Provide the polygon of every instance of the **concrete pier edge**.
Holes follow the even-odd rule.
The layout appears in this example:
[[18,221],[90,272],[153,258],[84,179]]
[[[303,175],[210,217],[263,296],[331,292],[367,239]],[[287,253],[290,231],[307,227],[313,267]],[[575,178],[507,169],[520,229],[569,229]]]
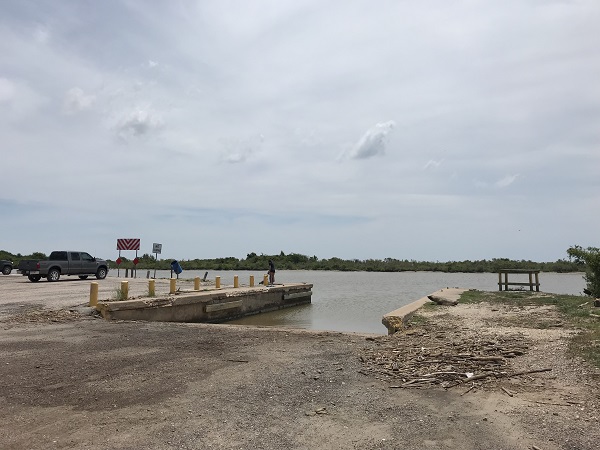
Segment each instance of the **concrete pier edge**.
[[241,287],[235,288],[229,287],[198,290],[186,290],[154,298],[144,297],[119,301],[114,300],[104,301],[99,301],[95,307],[102,317],[108,320],[137,320],[171,322],[184,322],[215,323],[228,321],[250,315],[311,303],[313,285],[306,283],[289,283],[277,285],[254,287]]
[[[388,329],[388,335],[393,334],[405,328],[410,319],[418,309],[419,309],[424,305],[431,302],[426,295],[425,296],[407,305],[405,305],[395,310],[384,315],[382,319],[382,324]],[[433,295],[446,298],[450,300],[458,300],[463,292],[467,291],[469,289],[457,288],[445,288],[428,295]]]

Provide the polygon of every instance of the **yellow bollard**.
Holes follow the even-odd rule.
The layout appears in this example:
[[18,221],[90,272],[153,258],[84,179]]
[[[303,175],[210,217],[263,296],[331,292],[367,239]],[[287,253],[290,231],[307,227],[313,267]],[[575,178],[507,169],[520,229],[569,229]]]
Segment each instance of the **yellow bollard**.
[[199,290],[200,288],[200,276],[199,278],[198,276],[194,278],[194,290]]
[[266,286],[269,284],[269,278],[268,274],[265,274],[263,277],[263,285]]
[[99,286],[98,282],[91,282],[90,289],[90,296],[89,307],[93,307],[97,306],[98,298],[98,292]]
[[155,281],[154,279],[150,279],[148,283],[148,293],[150,297],[154,297],[155,295]]
[[252,275],[250,275],[249,283],[250,287],[254,287],[254,276]]
[[239,288],[239,279],[237,275],[235,275],[234,278],[234,288]]
[[220,276],[216,276],[215,279],[215,286],[217,289],[220,288]]
[[128,281],[121,281],[121,298],[122,300],[126,300],[128,297]]
[[176,290],[176,280],[175,278],[171,278],[170,281],[170,294],[175,294]]

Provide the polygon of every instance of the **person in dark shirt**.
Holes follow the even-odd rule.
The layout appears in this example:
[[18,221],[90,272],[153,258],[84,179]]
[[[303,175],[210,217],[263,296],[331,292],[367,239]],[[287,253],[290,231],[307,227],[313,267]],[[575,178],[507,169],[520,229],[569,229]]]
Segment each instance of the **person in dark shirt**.
[[275,282],[275,268],[274,264],[272,260],[269,260],[269,272],[268,270],[269,278],[269,284],[273,285]]

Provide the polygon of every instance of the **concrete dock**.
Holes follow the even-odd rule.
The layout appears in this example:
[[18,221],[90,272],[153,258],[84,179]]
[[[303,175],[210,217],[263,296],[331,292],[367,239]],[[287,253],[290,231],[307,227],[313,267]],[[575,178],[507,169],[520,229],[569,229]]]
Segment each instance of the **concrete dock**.
[[209,287],[202,290],[194,290],[178,291],[166,296],[141,298],[119,301],[114,300],[98,302],[96,308],[104,318],[111,320],[136,320],[174,322],[218,323],[250,315],[286,308],[311,302],[312,290],[312,284],[301,283],[254,287],[229,287],[221,288]]

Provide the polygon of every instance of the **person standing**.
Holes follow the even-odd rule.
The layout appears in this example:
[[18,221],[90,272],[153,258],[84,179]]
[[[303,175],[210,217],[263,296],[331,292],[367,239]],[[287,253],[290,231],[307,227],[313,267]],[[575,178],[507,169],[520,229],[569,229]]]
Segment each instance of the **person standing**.
[[269,284],[272,285],[274,284],[275,280],[275,268],[274,264],[272,260],[269,260],[269,272],[268,270],[269,278]]

